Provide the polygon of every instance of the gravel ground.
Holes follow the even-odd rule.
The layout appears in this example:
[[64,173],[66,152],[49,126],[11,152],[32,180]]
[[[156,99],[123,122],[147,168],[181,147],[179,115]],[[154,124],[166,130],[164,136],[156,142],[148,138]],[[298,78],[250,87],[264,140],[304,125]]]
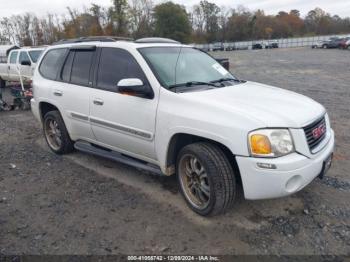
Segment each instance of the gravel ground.
[[235,206],[227,214],[211,218],[203,218],[196,215],[187,208],[179,193],[174,177],[156,177],[123,165],[77,152],[64,157],[55,155],[49,151],[43,140],[40,126],[29,112],[0,112],[0,254],[198,254],[312,254],[350,255],[350,179],[348,173],[350,166],[349,106],[350,92],[350,52],[337,50],[282,49],[275,50],[216,52],[215,57],[230,57],[231,71],[241,78],[278,86],[307,95],[325,105],[329,112],[332,124],[336,134],[337,144],[333,167],[322,181],[317,179],[302,191],[292,196],[280,199],[259,201],[245,201],[240,194]]

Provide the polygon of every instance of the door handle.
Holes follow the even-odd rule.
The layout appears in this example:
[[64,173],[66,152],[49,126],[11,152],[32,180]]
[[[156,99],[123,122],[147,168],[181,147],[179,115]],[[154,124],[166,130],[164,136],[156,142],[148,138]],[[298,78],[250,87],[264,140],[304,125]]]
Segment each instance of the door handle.
[[100,99],[94,99],[93,102],[96,106],[97,105],[102,106],[104,103],[104,101]]
[[59,90],[56,90],[53,92],[55,96],[63,96],[63,92]]

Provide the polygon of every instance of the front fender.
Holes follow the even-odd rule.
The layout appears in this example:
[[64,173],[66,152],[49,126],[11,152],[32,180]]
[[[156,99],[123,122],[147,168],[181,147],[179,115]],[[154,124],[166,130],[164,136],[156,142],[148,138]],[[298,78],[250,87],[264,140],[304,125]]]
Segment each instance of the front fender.
[[162,170],[166,175],[167,172],[167,164],[170,147],[171,142],[173,137],[179,134],[191,135],[199,137],[213,141],[223,145],[231,151],[233,155],[248,155],[248,151],[247,147],[246,136],[243,136],[243,139],[235,139],[228,137],[223,136],[216,132],[211,132],[210,130],[198,129],[189,127],[181,126],[177,126],[169,129],[168,128],[168,132],[162,132],[162,135],[158,134],[155,141],[159,163]]

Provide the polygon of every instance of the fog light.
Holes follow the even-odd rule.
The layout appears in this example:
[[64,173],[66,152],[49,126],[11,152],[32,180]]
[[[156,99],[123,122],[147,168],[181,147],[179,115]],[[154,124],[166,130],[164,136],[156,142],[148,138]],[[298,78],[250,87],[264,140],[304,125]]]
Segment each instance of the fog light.
[[301,188],[302,184],[302,177],[300,175],[296,175],[294,176],[288,180],[285,186],[286,191],[290,193],[294,193],[295,192],[299,189]]

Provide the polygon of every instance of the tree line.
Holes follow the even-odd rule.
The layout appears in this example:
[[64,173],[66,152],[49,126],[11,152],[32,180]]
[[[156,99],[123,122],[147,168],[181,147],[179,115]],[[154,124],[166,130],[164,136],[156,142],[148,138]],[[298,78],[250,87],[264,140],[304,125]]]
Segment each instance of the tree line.
[[216,41],[227,42],[260,39],[266,39],[346,33],[350,33],[350,17],[342,18],[337,15],[332,15],[319,8],[309,11],[305,17],[301,17],[299,10],[295,9],[287,11],[281,11],[275,15],[266,15],[263,10],[252,11],[240,5],[236,8],[220,7],[213,2],[203,0],[189,9],[170,1],[155,5],[152,0],[112,0],[111,6],[105,7],[95,4],[78,10],[67,7],[67,15],[48,14],[44,17],[39,17],[32,13],[26,13],[22,15],[14,15],[0,19],[0,42],[9,42],[27,46],[50,44],[59,40],[87,36],[97,36],[108,35],[138,38],[155,36],[172,38],[187,43],[208,43]]

